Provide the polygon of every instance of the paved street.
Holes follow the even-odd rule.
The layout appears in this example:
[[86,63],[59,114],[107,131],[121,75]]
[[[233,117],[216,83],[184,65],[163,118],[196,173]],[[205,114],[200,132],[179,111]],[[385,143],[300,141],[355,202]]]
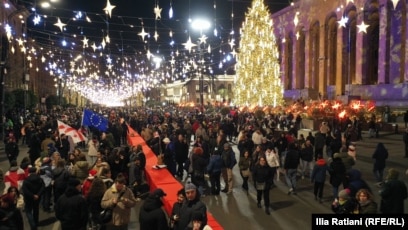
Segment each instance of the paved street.
[[[225,229],[239,229],[245,227],[245,229],[271,229],[272,225],[275,230],[284,229],[311,229],[311,213],[331,213],[330,205],[332,201],[331,188],[327,178],[324,195],[324,202],[321,204],[314,200],[313,189],[313,185],[307,177],[303,180],[299,178],[297,195],[287,195],[288,189],[281,174],[281,179],[272,190],[270,194],[272,211],[270,216],[266,215],[263,208],[259,209],[256,205],[256,192],[252,185],[248,195],[242,191],[241,186],[242,181],[239,174],[238,167],[234,167],[234,192],[229,195],[223,193],[218,196],[207,196],[201,199],[207,204],[208,209]],[[374,185],[375,181],[372,171],[372,161],[371,156],[378,142],[383,142],[390,154],[386,167],[396,167],[401,173],[400,177],[407,183],[407,177],[404,173],[408,166],[408,158],[403,158],[402,134],[381,133],[380,138],[376,138],[368,139],[366,132],[363,136],[364,140],[357,143],[357,162],[354,167],[361,170],[364,178],[372,188],[376,199],[379,203],[378,188]],[[59,224],[55,219],[54,213],[45,213],[40,210],[40,222],[44,225],[38,228],[41,230],[60,229]],[[138,213],[141,203],[138,203],[136,207],[132,210],[132,215],[131,224],[129,229],[139,229],[138,224]],[[8,167],[8,163],[2,149],[0,156],[0,166],[5,172]],[[20,152],[19,161],[25,156],[28,149],[24,147],[20,147]],[[29,229],[26,219],[25,221],[25,229]],[[407,203],[405,201],[405,210],[408,210]],[[235,152],[238,153],[236,146],[234,146]]]

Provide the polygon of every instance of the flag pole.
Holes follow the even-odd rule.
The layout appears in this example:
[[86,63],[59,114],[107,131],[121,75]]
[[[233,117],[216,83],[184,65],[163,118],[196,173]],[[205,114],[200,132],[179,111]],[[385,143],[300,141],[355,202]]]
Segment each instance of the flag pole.
[[84,117],[84,113],[85,109],[84,107],[81,121],[81,128],[83,125]]

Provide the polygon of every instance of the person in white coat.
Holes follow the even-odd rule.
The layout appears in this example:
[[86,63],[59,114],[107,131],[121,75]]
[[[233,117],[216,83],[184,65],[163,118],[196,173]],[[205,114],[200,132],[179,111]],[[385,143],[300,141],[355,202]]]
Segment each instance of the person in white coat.
[[88,143],[88,155],[90,159],[90,165],[92,165],[96,162],[98,154],[98,151],[97,146],[99,146],[99,143],[95,135]]

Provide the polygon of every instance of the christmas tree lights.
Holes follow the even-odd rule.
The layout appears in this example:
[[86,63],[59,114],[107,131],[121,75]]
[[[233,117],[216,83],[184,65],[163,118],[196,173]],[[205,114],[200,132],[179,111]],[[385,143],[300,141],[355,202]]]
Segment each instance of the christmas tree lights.
[[270,12],[263,2],[263,0],[253,0],[251,7],[247,11],[245,20],[241,29],[241,36],[240,47],[237,59],[235,86],[234,96],[236,106],[278,106],[283,104],[283,89],[280,74],[279,55],[273,30]]

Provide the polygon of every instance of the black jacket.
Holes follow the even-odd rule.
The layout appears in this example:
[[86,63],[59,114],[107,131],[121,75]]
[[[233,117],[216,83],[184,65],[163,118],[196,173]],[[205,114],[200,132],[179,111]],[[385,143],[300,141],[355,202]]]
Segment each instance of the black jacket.
[[284,164],[284,169],[297,169],[298,165],[299,165],[300,155],[298,151],[293,149],[287,151]]
[[35,201],[34,200],[34,195],[38,195],[40,197],[44,191],[45,187],[44,183],[40,176],[38,174],[32,173],[23,181],[22,187],[22,191],[24,195],[24,202],[26,203]]
[[206,205],[202,202],[200,201],[198,191],[197,194],[196,199],[192,200],[193,201],[185,200],[181,208],[180,217],[179,222],[177,228],[174,229],[179,230],[183,230],[187,229],[187,228],[192,221],[193,215],[197,215],[198,214],[202,215],[202,226],[208,225],[207,224],[207,213]]
[[78,190],[74,187],[68,187],[64,194],[58,199],[55,210],[55,214],[57,219],[61,222],[61,226],[62,230],[85,230],[86,228],[88,217],[88,212],[87,205],[86,201]]
[[149,196],[144,202],[140,209],[139,216],[140,229],[160,230],[164,230],[168,229],[167,217],[166,216],[163,209],[161,208],[163,204],[159,197]]
[[272,168],[270,167],[266,164],[263,166],[259,164],[258,164],[254,167],[253,174],[253,179],[254,183],[266,183],[267,185],[271,185],[273,182],[273,177]]

